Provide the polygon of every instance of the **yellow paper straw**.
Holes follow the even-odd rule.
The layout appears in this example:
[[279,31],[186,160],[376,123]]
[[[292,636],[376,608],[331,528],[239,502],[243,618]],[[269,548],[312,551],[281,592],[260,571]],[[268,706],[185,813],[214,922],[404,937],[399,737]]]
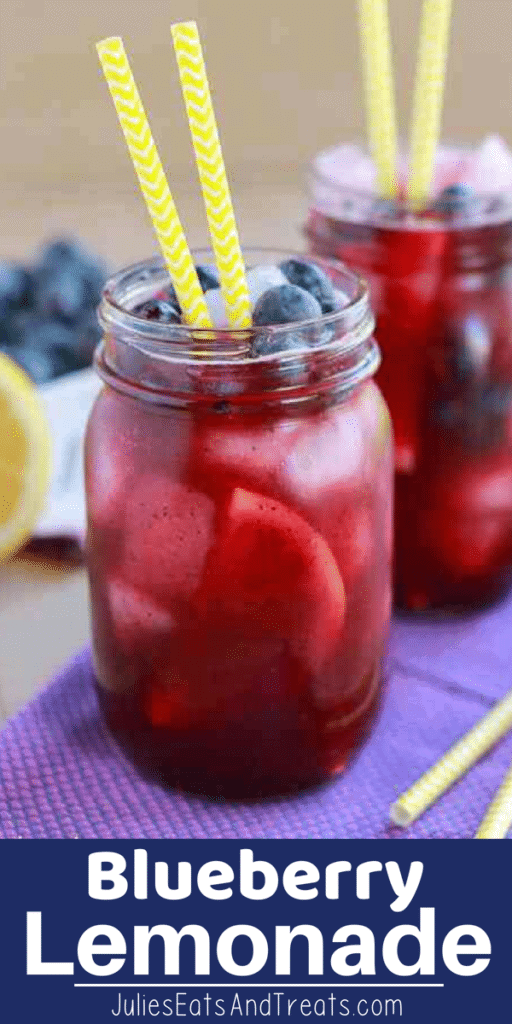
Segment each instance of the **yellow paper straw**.
[[234,329],[248,327],[251,323],[251,309],[244,265],[215,118],[197,26],[194,21],[172,25],[171,30],[190,127],[211,236],[229,325]]
[[406,791],[390,808],[390,816],[393,823],[405,827],[413,822],[447,790],[473,764],[512,727],[512,688],[504,698],[489,711],[470,731],[451,747],[443,757]]
[[501,785],[497,791],[493,800],[489,806],[476,834],[475,839],[501,839],[506,837],[512,823],[512,764]]
[[174,203],[129,64],[122,40],[116,37],[100,41],[97,45],[98,54],[114,103],[140,185],[184,318],[189,325],[202,328],[212,327],[203,293]]
[[361,49],[366,106],[367,128],[370,150],[377,169],[377,181],[379,190],[382,195],[390,198],[396,195],[397,187],[397,146],[395,106],[387,0],[358,0]]
[[431,186],[436,152],[440,134],[451,11],[451,0],[424,0],[422,13],[413,102],[410,145],[410,162],[407,194],[410,205],[417,209],[427,202]]

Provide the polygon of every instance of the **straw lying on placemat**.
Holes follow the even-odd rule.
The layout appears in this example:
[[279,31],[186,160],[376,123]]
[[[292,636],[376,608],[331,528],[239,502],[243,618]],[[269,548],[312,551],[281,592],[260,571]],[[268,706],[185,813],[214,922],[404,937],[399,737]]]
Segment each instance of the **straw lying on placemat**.
[[395,824],[405,827],[413,822],[429,807],[483,755],[486,751],[512,728],[512,689],[507,695],[476,724],[473,728],[448,750],[446,754],[402,795],[398,799],[390,808],[390,817]]
[[501,839],[506,836],[512,823],[512,764],[493,800],[489,806],[476,834],[475,839]]

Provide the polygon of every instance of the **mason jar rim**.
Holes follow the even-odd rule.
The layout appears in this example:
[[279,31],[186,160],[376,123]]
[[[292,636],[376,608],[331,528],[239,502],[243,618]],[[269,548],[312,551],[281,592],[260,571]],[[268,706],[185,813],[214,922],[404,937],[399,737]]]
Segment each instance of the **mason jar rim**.
[[[316,180],[340,196],[345,195],[354,201],[358,200],[361,204],[381,201],[383,205],[381,214],[376,210],[371,211],[369,216],[357,217],[351,216],[350,211],[344,211],[342,216],[337,213],[330,214],[321,205],[313,207],[326,216],[344,220],[348,223],[361,224],[393,230],[427,232],[442,230],[446,232],[476,231],[496,225],[504,225],[512,221],[512,182],[510,188],[501,190],[497,193],[475,192],[477,199],[490,207],[501,200],[502,204],[497,210],[488,209],[486,213],[474,219],[468,218],[442,220],[423,214],[419,216],[412,210],[405,199],[392,199],[396,212],[392,214],[386,200],[367,190],[335,180],[319,168],[317,162],[319,157],[336,150],[340,146],[332,146],[318,152],[310,161],[308,177],[311,186],[312,181]],[[442,145],[445,149],[458,150],[461,154],[469,154],[475,151],[476,145],[466,144],[445,140]],[[368,154],[368,146],[358,138],[345,143],[358,145],[363,153]],[[403,153],[406,147],[399,143],[398,152]]]
[[[290,358],[311,350],[310,346],[279,350],[265,355],[250,355],[250,343],[256,331],[259,337],[276,339],[297,331],[304,332],[336,326],[344,335],[314,346],[314,352],[337,350],[349,351],[371,335],[375,324],[369,305],[368,288],[363,278],[337,260],[271,248],[245,247],[244,252],[249,259],[253,255],[276,257],[275,262],[288,258],[297,258],[315,263],[352,285],[353,294],[342,308],[314,319],[283,324],[242,328],[198,328],[184,324],[167,324],[154,320],[147,320],[123,304],[128,299],[132,306],[141,301],[144,290],[148,292],[150,281],[161,277],[160,286],[164,287],[170,278],[162,256],[155,256],[128,266],[110,277],[104,287],[98,314],[101,325],[105,332],[119,332],[127,342],[144,349],[148,355],[170,359],[188,359],[200,356],[211,364],[216,361],[258,364]],[[215,262],[211,249],[192,249],[193,262]]]

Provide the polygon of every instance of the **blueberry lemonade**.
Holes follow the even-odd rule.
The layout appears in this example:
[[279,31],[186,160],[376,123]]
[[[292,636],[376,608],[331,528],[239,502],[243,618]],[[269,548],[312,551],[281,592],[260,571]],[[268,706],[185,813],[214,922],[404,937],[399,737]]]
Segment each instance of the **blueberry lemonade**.
[[213,328],[201,331],[187,326],[164,265],[157,260],[125,270],[107,284],[100,312],[105,336],[97,355],[97,368],[105,384],[92,413],[87,438],[88,548],[96,672],[108,720],[141,766],[174,785],[205,794],[244,797],[287,792],[322,782],[341,771],[369,730],[379,704],[382,659],[390,613],[392,445],[387,407],[372,377],[380,362],[364,285],[337,264],[287,254],[246,251],[247,281],[251,304],[251,329],[229,328],[212,254],[196,254],[197,270]]
[[392,200],[375,196],[375,166],[359,147],[348,145],[318,155],[312,174],[312,202],[307,231],[311,252],[341,259],[367,277],[377,318],[376,336],[384,358],[377,378],[391,411],[396,441],[396,603],[412,610],[479,607],[500,595],[510,584],[512,561],[512,156],[500,140],[491,136],[475,151],[440,147],[429,202],[414,214],[400,193]]
[[102,40],[97,49],[164,257],[123,271],[107,284],[99,312],[104,334],[95,362],[105,385],[92,411],[87,434],[88,553],[96,675],[108,721],[142,768],[181,788],[213,796],[258,797],[321,783],[341,771],[370,728],[379,703],[382,659],[390,611],[392,437],[386,405],[372,378],[380,362],[365,285],[337,264],[269,251],[241,251],[196,24],[189,22],[171,28],[212,242],[212,252],[190,254],[120,38]]

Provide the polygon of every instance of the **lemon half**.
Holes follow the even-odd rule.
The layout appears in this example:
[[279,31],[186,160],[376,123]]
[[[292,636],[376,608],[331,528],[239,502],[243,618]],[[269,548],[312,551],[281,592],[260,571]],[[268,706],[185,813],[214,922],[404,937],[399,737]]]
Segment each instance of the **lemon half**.
[[35,387],[25,373],[5,354],[0,353],[0,559],[5,559],[15,553],[30,536],[43,509],[50,476],[50,456],[51,444],[49,427],[45,411]]

